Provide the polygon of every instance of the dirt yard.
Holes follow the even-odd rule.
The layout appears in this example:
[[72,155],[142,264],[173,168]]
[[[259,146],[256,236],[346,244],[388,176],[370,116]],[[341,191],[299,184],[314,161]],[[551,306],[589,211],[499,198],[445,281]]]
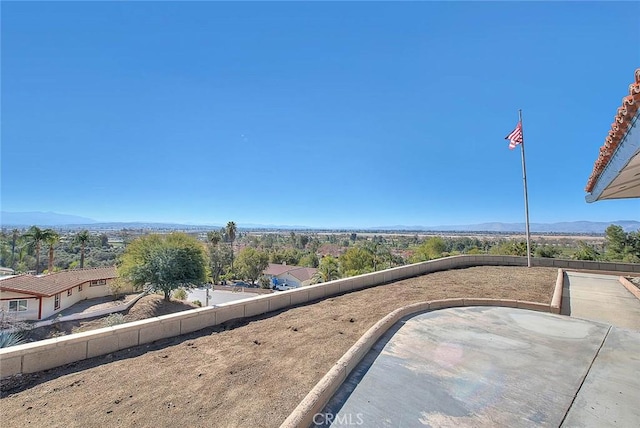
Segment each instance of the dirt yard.
[[178,425],[192,427],[278,427],[316,383],[365,331],[381,318],[396,308],[415,302],[445,298],[472,297],[516,299],[550,303],[557,272],[556,268],[476,267],[436,273],[346,294],[244,321],[233,322],[172,339],[164,340],[32,375],[24,375],[19,383],[5,381],[1,386],[0,415],[3,427],[48,426],[83,427],[114,426],[165,427]]
[[[161,295],[153,294],[142,298],[133,306],[127,311],[121,312],[124,316],[124,322],[130,322],[196,308],[198,307],[190,302],[176,301],[165,302]],[[26,338],[28,342],[37,341],[69,334],[83,332],[109,326],[107,320],[108,316],[96,318],[72,321],[60,322],[50,326],[39,327],[26,332]]]

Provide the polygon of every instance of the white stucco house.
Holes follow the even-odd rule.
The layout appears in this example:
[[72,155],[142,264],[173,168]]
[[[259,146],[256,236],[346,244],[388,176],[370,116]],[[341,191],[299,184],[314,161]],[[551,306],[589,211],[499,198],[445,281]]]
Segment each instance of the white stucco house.
[[283,264],[278,264],[270,263],[267,268],[263,271],[263,275],[268,278],[272,285],[279,284],[286,285],[292,287],[297,287],[309,285],[312,283],[312,279],[317,270],[314,268],[295,266]]
[[[111,291],[109,286],[117,277],[116,267],[100,267],[96,268],[77,269],[36,276],[28,274],[17,275],[0,279],[0,309],[20,320],[41,320],[52,316],[82,300],[110,295]],[[132,292],[132,289],[126,289],[121,292]]]

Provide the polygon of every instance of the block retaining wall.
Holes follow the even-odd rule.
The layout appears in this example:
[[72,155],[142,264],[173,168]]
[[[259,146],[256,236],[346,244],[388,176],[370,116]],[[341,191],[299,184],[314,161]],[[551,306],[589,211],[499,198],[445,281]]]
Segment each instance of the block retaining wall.
[[[31,373],[44,370],[166,338],[177,336],[220,324],[230,320],[254,316],[343,293],[443,270],[485,265],[526,266],[527,257],[476,255],[464,255],[444,258],[385,270],[300,288],[236,301],[212,307],[201,308],[71,335],[0,349],[0,378],[21,373]],[[608,263],[553,259],[532,258],[532,265],[570,269],[590,269],[640,274],[640,264]]]

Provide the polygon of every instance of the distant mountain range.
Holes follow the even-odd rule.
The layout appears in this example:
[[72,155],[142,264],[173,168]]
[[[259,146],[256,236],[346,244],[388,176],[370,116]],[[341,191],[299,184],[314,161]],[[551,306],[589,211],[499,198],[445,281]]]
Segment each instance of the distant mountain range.
[[[549,223],[530,223],[530,232],[535,233],[568,233],[573,234],[578,233],[595,234],[604,233],[605,229],[612,224],[620,225],[627,232],[638,230],[640,229],[640,221],[620,220],[619,221],[603,222],[582,221]],[[525,223],[510,223],[492,222],[490,223],[485,223],[466,225],[449,225],[429,227],[421,227],[419,226],[407,228],[404,226],[389,227],[384,230],[405,230],[428,231],[445,231],[468,232],[493,232],[497,233],[518,232],[525,233]]]
[[20,226],[41,225],[45,226],[78,225],[86,225],[98,223],[97,221],[89,218],[72,215],[61,214],[52,212],[14,212],[0,211],[0,224],[3,226],[13,225]]
[[[98,229],[120,229],[124,228],[147,229],[211,229],[220,227],[224,225],[198,225],[171,223],[133,222],[100,222],[90,218],[49,212],[14,212],[0,211],[0,226],[5,227],[17,226],[24,227],[35,225],[45,227],[84,227]],[[486,223],[463,225],[449,225],[428,227],[422,226],[405,226],[401,225],[366,228],[333,228],[330,230],[387,231],[436,232],[490,232],[494,233],[525,232],[525,223],[510,223],[492,222]],[[544,223],[530,223],[530,231],[533,233],[602,234],[609,225],[614,224],[621,226],[626,232],[640,230],[640,221],[628,220],[619,220],[608,222],[576,221],[572,222]],[[247,229],[278,230],[328,230],[324,228],[312,228],[301,226],[246,224],[238,224],[238,228]]]

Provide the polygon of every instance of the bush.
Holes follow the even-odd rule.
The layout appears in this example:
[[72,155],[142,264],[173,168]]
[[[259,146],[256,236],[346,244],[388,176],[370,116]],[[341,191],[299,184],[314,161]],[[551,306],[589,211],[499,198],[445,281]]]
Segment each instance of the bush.
[[106,325],[110,327],[113,326],[122,324],[125,322],[124,315],[120,313],[113,313],[106,317],[105,321]]
[[19,345],[25,342],[25,338],[22,332],[18,332],[0,331],[0,348],[7,348],[7,347]]
[[200,307],[202,307],[202,303],[198,300],[194,300],[192,303],[197,306]]
[[173,297],[178,300],[186,300],[188,295],[186,291],[182,288],[180,288],[173,291]]

